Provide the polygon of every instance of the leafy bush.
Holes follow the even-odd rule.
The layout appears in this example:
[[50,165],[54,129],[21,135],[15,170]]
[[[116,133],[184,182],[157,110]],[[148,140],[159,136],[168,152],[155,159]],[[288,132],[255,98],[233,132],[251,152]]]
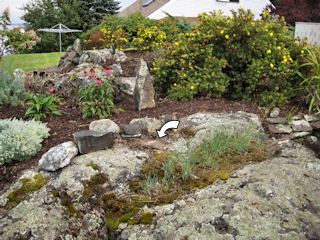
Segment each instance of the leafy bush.
[[[93,28],[82,35],[83,42],[86,49],[100,49],[109,47],[112,42],[119,49],[123,48],[136,47],[141,49],[141,45],[139,40],[132,41],[136,38],[149,39],[145,42],[145,46],[152,50],[157,45],[151,41],[154,40],[159,44],[159,40],[155,34],[161,33],[162,37],[165,32],[167,42],[168,41],[172,41],[180,31],[175,22],[168,18],[161,20],[157,20],[146,18],[139,13],[135,13],[126,18],[114,16],[106,16],[100,25]],[[152,36],[148,37],[143,33],[150,32]],[[116,42],[120,40],[119,44]]]
[[0,121],[0,165],[11,162],[13,160],[23,160],[28,159],[36,154],[42,147],[41,143],[43,139],[49,137],[49,133],[50,129],[46,127],[46,124],[33,120],[29,121],[25,121],[14,119],[5,119]]
[[140,25],[138,29],[137,36],[138,37],[134,38],[132,42],[136,48],[137,47],[140,50],[156,50],[164,46],[166,40],[166,36],[165,32],[161,31],[158,27],[154,26],[147,28],[143,25]]
[[63,113],[62,111],[57,109],[57,104],[56,106],[55,101],[56,103],[60,102],[60,99],[56,96],[41,97],[39,94],[35,94],[31,93],[29,97],[25,98],[27,99],[31,99],[32,100],[27,103],[28,106],[30,106],[27,110],[25,114],[25,116],[35,118],[35,120],[39,120],[43,117],[46,118],[48,114],[49,115],[55,114],[56,115],[60,115]]
[[[221,12],[205,13],[198,16],[200,23],[192,33],[180,34],[175,44],[167,48],[162,59],[156,61],[154,70],[156,78],[155,82],[160,91],[167,93],[172,99],[189,99],[196,95],[208,94],[213,96],[217,96],[226,93],[237,99],[252,101],[264,105],[274,101],[277,105],[286,103],[288,99],[294,96],[294,89],[299,83],[300,77],[294,73],[301,58],[301,52],[303,44],[298,45],[293,38],[287,35],[287,28],[283,19],[273,20],[268,12],[264,12],[264,20],[254,21],[254,15],[250,10],[246,11],[240,8],[237,12],[233,10],[232,17],[224,16]],[[193,87],[193,92],[182,93],[183,89]],[[174,88],[175,83],[179,88]]]
[[[318,112],[320,112],[320,49],[315,47],[313,48],[309,47],[311,48],[305,49],[307,50],[307,54],[305,56],[305,62],[298,67],[302,69],[303,70],[296,72],[303,78],[303,82],[301,82],[301,88],[303,91],[303,93],[307,93],[306,97],[305,98],[309,104],[309,112],[311,111],[314,106],[315,106]],[[304,49],[303,52],[301,53],[304,53]]]
[[[99,77],[99,76],[94,75],[89,76],[88,80],[95,80],[88,86],[90,87],[85,87],[80,89],[80,100],[79,98],[80,103],[83,107],[83,119],[92,116],[98,116],[101,118],[105,118],[111,115],[111,111],[115,108],[113,100],[114,86],[111,80],[110,74],[111,70],[108,68],[106,68],[103,75]],[[94,73],[94,69],[90,69],[90,73]],[[121,111],[123,109],[117,109]]]
[[23,77],[19,74],[18,73],[13,81],[13,79],[10,75],[9,72],[2,68],[0,68],[0,105],[11,104],[12,106],[16,106],[21,104],[23,99],[27,96],[27,93],[25,89],[24,81]]

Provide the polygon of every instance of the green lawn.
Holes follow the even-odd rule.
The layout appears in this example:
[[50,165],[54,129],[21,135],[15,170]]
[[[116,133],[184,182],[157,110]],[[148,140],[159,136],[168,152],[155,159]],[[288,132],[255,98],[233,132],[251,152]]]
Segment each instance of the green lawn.
[[51,66],[58,65],[60,58],[64,53],[64,52],[56,52],[52,53],[48,53],[26,54],[19,54],[3,56],[2,60],[0,62],[0,68],[4,68],[8,70],[12,76],[13,71],[18,68],[20,68],[24,71],[27,72],[31,71],[45,68],[49,66]]

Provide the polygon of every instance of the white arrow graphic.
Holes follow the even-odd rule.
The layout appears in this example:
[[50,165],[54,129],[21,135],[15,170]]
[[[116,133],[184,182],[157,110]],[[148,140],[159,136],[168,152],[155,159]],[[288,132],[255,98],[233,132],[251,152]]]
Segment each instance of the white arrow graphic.
[[160,130],[157,130],[158,137],[161,138],[167,135],[165,132],[166,132],[166,130],[174,128],[175,129],[177,129],[179,125],[180,121],[174,120],[172,121],[170,121],[164,124]]

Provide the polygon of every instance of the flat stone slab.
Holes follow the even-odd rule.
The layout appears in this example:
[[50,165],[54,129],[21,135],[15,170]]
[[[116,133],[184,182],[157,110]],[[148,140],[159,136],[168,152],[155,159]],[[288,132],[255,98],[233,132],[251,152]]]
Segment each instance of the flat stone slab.
[[287,119],[283,117],[278,117],[276,118],[267,118],[266,121],[270,123],[277,124],[282,124],[286,123]]
[[74,143],[76,143],[81,154],[84,154],[101,150],[104,150],[108,148],[112,148],[114,144],[114,133],[110,132],[111,133],[101,133],[94,131],[89,130],[85,130],[83,131],[77,132],[73,134],[72,133]]
[[275,125],[272,125],[268,126],[268,129],[273,133],[291,133],[293,131],[291,127],[287,125],[279,124]]
[[313,129],[320,130],[320,121],[315,121],[317,122],[312,122],[310,123],[313,128]]
[[293,130],[297,132],[312,131],[313,129],[309,122],[308,122],[305,120],[298,120],[294,121],[291,121],[290,124]]

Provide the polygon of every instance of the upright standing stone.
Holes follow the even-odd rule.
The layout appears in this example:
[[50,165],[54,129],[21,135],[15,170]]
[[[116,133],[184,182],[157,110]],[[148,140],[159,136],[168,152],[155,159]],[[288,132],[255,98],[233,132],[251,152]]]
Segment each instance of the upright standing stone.
[[77,38],[74,43],[73,46],[74,51],[76,51],[79,55],[81,51],[81,40],[78,38]]
[[148,108],[154,108],[155,106],[155,92],[152,81],[151,76],[148,69],[147,64],[143,59],[140,59],[139,63],[137,64],[136,73],[136,83],[134,93],[134,102],[136,110],[140,111],[140,110]]

